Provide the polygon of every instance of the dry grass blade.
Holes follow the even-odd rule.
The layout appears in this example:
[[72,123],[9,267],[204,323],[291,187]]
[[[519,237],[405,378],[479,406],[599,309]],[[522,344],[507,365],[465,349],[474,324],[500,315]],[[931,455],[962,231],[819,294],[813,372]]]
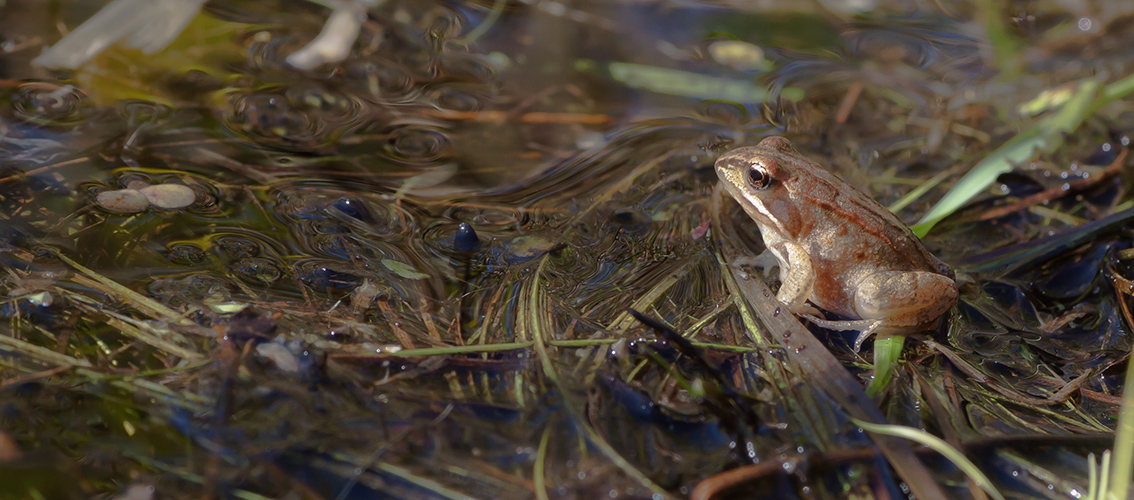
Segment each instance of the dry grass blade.
[[146,323],[113,313],[108,312],[107,324],[117,329],[125,335],[136,339],[150,346],[190,361],[199,361],[205,357],[201,354],[197,353],[163,339],[158,335],[154,328]]
[[4,350],[5,345],[10,348],[21,354],[25,354],[30,356],[41,362],[57,366],[93,367],[91,363],[84,359],[71,357],[27,342],[4,335],[0,335],[0,350]]
[[622,312],[606,327],[609,331],[618,333],[625,332],[628,328],[634,324],[634,319],[628,310],[632,310],[644,311],[683,277],[688,273],[690,267],[681,267],[676,270],[655,284],[655,286],[632,304],[627,311]]
[[59,252],[56,256],[67,265],[83,274],[87,277],[77,276],[72,279],[77,283],[98,290],[109,295],[117,297],[126,302],[131,306],[154,318],[182,326],[190,327],[202,333],[211,335],[211,331],[204,329],[162,304],[122,285],[81,265]]

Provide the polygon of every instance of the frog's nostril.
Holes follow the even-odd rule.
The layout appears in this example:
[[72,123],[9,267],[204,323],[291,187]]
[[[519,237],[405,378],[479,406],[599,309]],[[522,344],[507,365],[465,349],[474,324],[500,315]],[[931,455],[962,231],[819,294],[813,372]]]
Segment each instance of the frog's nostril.
[[731,169],[739,169],[748,167],[748,162],[740,158],[736,157],[729,157],[720,159],[718,163],[722,168]]

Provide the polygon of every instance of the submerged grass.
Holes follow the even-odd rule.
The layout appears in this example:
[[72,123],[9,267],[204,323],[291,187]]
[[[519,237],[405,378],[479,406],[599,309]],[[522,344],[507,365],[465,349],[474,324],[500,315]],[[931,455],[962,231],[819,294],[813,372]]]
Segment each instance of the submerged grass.
[[643,474],[639,469],[629,462],[602,437],[593,428],[576,406],[571,396],[575,391],[564,383],[552,358],[549,348],[549,341],[552,336],[548,314],[550,309],[541,280],[548,257],[541,258],[525,288],[528,300],[519,302],[523,305],[517,312],[520,322],[521,339],[531,337],[545,377],[556,387],[574,427],[582,431],[582,437],[588,445],[596,447],[612,464],[646,488],[662,498],[673,498],[669,493]]

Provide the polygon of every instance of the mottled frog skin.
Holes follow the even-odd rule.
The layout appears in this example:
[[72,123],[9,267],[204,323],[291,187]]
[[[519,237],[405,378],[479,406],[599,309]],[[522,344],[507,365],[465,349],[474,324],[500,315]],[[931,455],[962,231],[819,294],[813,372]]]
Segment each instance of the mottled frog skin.
[[[919,239],[890,211],[859,190],[798,153],[786,138],[770,136],[754,147],[742,147],[721,155],[714,167],[725,189],[744,209],[759,228],[769,252],[779,264],[782,284],[776,298],[790,310],[828,328],[862,331],[855,349],[872,333],[901,334],[927,329],[957,302],[958,290],[951,270],[927,251]],[[843,321],[826,321],[808,314],[808,301],[820,308],[848,319]]]

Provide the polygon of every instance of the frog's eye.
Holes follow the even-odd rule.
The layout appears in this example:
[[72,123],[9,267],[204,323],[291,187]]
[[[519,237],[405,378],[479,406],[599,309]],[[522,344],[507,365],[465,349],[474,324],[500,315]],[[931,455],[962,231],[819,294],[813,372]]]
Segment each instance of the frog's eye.
[[759,190],[766,188],[771,182],[771,177],[769,173],[762,164],[754,163],[749,166],[747,172],[747,177],[750,187]]

